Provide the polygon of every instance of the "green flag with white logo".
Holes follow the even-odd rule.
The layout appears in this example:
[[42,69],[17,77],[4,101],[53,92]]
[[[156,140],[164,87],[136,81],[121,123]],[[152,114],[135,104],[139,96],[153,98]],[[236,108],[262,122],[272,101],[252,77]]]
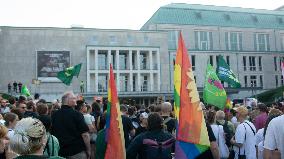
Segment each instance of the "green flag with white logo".
[[235,88],[240,88],[241,86],[241,85],[239,81],[236,77],[233,72],[230,68],[229,66],[225,61],[221,55],[219,55],[217,59],[218,59],[216,73],[217,71],[217,75],[220,80],[226,82],[231,86]]
[[58,72],[57,77],[59,79],[65,84],[69,86],[70,85],[73,78],[73,76],[77,76],[78,78],[81,69],[81,65],[83,64],[79,64],[71,67],[69,67],[62,71]]

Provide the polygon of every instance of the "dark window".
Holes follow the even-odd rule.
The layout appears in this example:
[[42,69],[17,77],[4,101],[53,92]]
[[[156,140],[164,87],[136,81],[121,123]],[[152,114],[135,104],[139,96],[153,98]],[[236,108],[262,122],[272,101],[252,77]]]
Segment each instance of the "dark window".
[[209,61],[212,66],[213,66],[213,56],[211,54],[210,59],[210,61]]
[[243,86],[247,87],[248,86],[247,83],[247,76],[244,76],[244,83],[245,85]]
[[275,84],[277,88],[278,86],[278,75],[275,75]]
[[226,61],[229,66],[230,64],[230,60],[229,56],[226,56]]
[[253,56],[249,56],[249,61],[250,71],[256,71],[256,66],[255,57]]
[[257,85],[257,79],[255,75],[251,76],[250,77],[251,83],[251,87],[256,87]]
[[262,58],[263,57],[259,56],[258,65],[259,63],[259,71],[262,71]]
[[191,58],[192,70],[195,71],[195,55],[191,55]]
[[277,71],[277,57],[274,57],[274,63],[275,71]]
[[246,71],[246,56],[243,56],[243,63],[244,71]]
[[260,87],[263,87],[263,77],[264,76],[260,75]]

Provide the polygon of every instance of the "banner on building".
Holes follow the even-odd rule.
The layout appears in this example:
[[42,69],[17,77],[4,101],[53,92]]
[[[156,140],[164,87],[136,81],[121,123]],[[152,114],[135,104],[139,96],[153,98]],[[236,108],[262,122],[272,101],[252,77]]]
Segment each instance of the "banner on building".
[[70,52],[68,51],[37,51],[37,78],[42,81],[45,82],[58,82],[60,81],[56,78],[58,72],[62,71],[70,66]]

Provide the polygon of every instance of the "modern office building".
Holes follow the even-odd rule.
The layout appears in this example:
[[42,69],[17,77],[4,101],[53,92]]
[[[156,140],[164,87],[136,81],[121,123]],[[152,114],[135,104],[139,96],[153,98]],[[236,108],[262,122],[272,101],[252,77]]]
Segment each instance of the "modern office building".
[[[276,10],[267,10],[212,6],[174,3],[164,6],[157,10],[151,18],[138,30],[99,29],[78,27],[64,28],[11,27],[4,26],[0,27],[0,68],[1,72],[0,81],[0,91],[6,92],[8,83],[21,82],[29,87],[32,92],[38,92],[49,99],[58,98],[65,90],[73,90],[78,93],[80,80],[85,82],[86,97],[91,98],[95,96],[106,96],[109,64],[113,65],[118,92],[121,98],[133,98],[138,103],[150,104],[161,96],[167,99],[172,99],[173,89],[173,61],[177,47],[178,33],[182,32],[193,68],[198,90],[202,93],[207,62],[211,63],[216,68],[216,55],[222,55],[243,85],[240,89],[234,89],[225,84],[228,93],[231,98],[242,98],[283,85],[283,78],[281,74],[280,61],[284,56],[284,14],[283,7]],[[66,86],[56,79],[56,72],[79,63],[83,63],[79,78],[74,77],[71,86]]]

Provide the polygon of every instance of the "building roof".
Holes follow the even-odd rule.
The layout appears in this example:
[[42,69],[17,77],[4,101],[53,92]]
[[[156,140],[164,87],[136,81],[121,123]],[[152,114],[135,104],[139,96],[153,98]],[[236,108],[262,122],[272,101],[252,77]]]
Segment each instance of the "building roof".
[[276,29],[284,29],[284,11],[278,10],[251,9],[247,8],[231,7],[207,5],[191,4],[179,3],[173,3],[160,7],[154,14],[144,25],[140,30],[148,30],[148,26],[152,24],[165,24],[188,25],[195,25],[212,26],[235,27],[251,28]]

